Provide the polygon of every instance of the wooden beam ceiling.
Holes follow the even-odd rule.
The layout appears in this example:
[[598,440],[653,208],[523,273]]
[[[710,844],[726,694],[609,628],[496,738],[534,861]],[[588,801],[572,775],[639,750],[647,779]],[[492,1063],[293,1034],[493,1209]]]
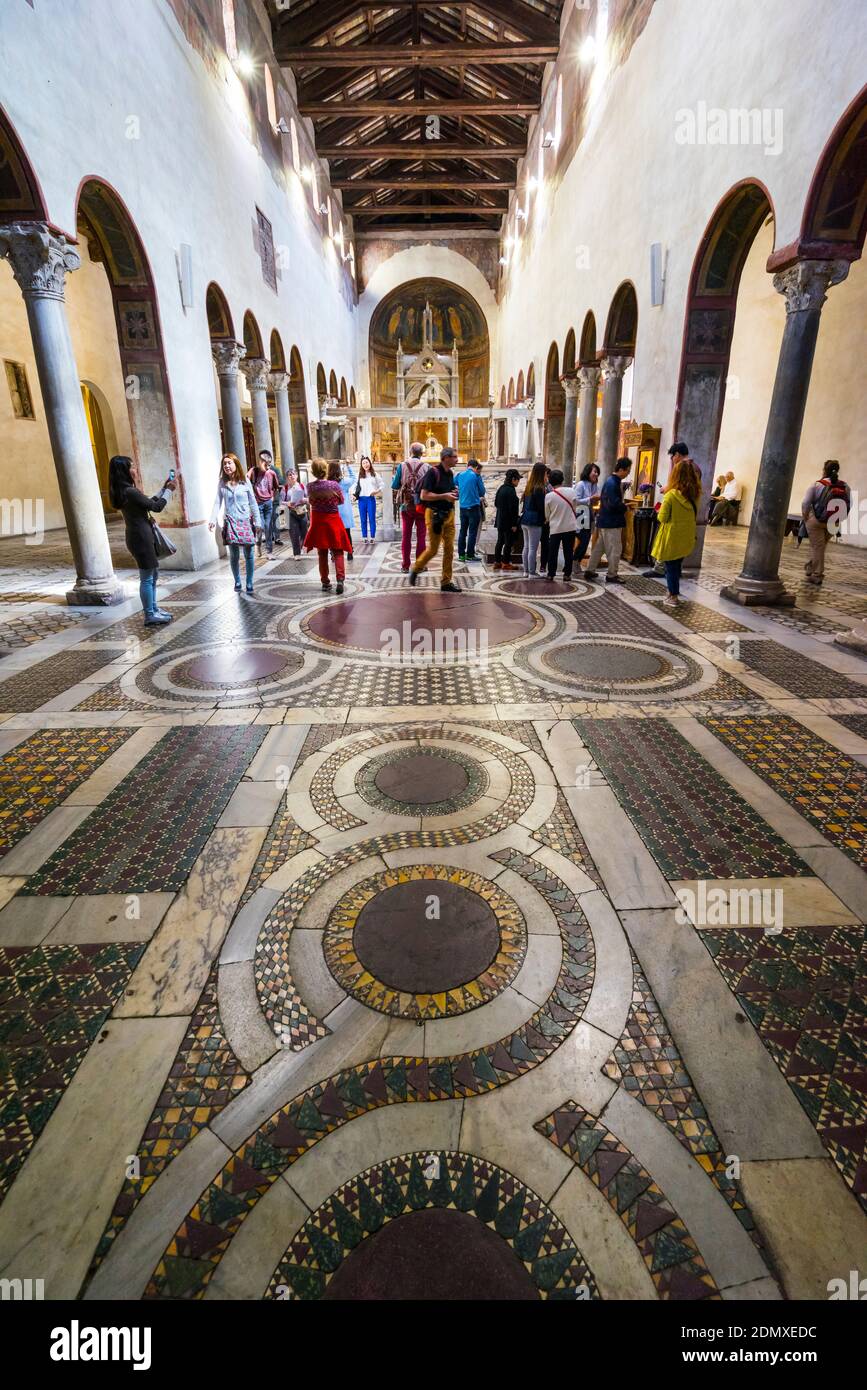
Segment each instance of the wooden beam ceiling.
[[[563,0],[383,0],[378,4],[344,0],[295,0],[288,10],[279,0],[266,0],[271,13],[276,58],[296,71],[299,112],[313,121],[319,156],[336,162],[331,183],[348,195],[358,194],[362,206],[345,205],[346,213],[405,229],[409,215],[424,219],[421,225],[478,226],[485,231],[507,210],[501,196],[516,186],[517,162],[526,152],[528,122],[540,110],[544,65],[557,57]],[[489,200],[399,202],[401,197],[438,191],[489,196]]]

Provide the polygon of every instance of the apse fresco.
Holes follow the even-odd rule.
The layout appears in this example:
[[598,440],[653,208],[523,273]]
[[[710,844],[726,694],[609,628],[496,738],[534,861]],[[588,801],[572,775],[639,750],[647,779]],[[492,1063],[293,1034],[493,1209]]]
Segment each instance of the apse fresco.
[[374,314],[370,330],[371,378],[374,385],[374,404],[396,404],[395,352],[399,341],[405,353],[420,352],[423,345],[425,305],[431,304],[434,347],[438,352],[449,354],[456,342],[460,358],[461,405],[487,405],[487,385],[489,377],[489,335],[484,313],[473,297],[456,285],[440,279],[422,278],[403,284],[385,298]]

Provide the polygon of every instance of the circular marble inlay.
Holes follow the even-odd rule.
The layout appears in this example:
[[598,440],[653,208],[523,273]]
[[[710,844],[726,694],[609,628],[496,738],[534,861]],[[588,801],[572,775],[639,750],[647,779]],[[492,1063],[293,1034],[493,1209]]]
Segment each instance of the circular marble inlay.
[[407,1213],[387,1223],[353,1249],[328,1283],[323,1296],[325,1300],[366,1301],[467,1301],[488,1300],[533,1301],[541,1297],[527,1266],[504,1239],[474,1216],[454,1209],[430,1208]]
[[472,758],[449,749],[437,747],[423,750],[400,750],[373,758],[362,767],[356,778],[356,790],[371,806],[397,814],[437,816],[455,813],[477,801],[485,792],[489,784],[488,776],[482,765]]
[[333,910],[324,933],[323,948],[327,965],[342,988],[378,1012],[415,1019],[436,1018],[467,1012],[491,1000],[514,979],[524,961],[527,944],[526,925],[518,906],[498,888],[477,875],[445,866],[425,865],[390,870],[359,883]]
[[333,646],[381,653],[387,656],[436,656],[438,634],[443,656],[452,660],[465,654],[477,660],[480,650],[524,639],[541,627],[541,620],[530,608],[516,602],[466,590],[456,593],[405,589],[325,604],[306,618],[303,625],[307,634]]
[[552,598],[582,598],[586,596],[595,596],[602,592],[597,587],[577,579],[570,584],[558,579],[550,582],[543,578],[519,578],[501,580],[498,585],[498,593],[531,597],[539,599]]
[[398,991],[409,993],[434,993],[446,991],[469,981],[486,971],[499,949],[499,933],[496,918],[488,903],[458,884],[443,882],[436,884],[433,892],[430,882],[417,880],[395,885],[367,903],[358,916],[354,936],[354,948],[364,969]]
[[247,648],[234,646],[226,648],[219,648],[193,660],[182,668],[187,680],[192,684],[218,686],[224,688],[248,685],[274,676],[284,671],[292,661],[292,654],[266,648]]
[[419,753],[388,761],[379,770],[373,781],[379,791],[393,800],[414,806],[449,801],[465,792],[469,781],[467,770],[458,760],[441,757],[434,753]]
[[657,651],[644,647],[582,641],[554,649],[545,655],[548,664],[564,674],[594,681],[618,683],[659,679],[671,673],[672,665]]

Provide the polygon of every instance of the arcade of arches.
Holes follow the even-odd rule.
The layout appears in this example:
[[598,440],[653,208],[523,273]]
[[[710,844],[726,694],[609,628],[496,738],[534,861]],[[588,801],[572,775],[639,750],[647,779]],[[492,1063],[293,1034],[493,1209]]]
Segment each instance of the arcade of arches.
[[[860,369],[867,304],[867,8],[828,0],[822,79],[802,59],[816,20],[809,0],[736,1],[719,7],[690,0],[520,0],[408,5],[123,0],[56,5],[6,0],[0,89],[0,1042],[0,1280],[43,1280],[46,1300],[489,1300],[690,1301],[799,1299],[823,1301],[867,1259],[867,411]],[[340,461],[354,553],[328,587],[288,516],[251,549],[256,573],[233,584],[216,501],[223,452],[253,469],[261,452],[309,486],[315,460]],[[547,572],[513,510],[537,461],[572,485],[595,463],[606,489],[624,455],[629,459],[623,561]],[[414,441],[433,465],[446,445],[458,450],[464,533],[449,584],[448,539],[410,585],[416,515],[391,486]],[[127,456],[148,498],[176,476],[157,521],[171,541],[152,614],[108,491],[109,459]],[[702,475],[678,602],[649,550],[678,440]],[[837,459],[851,504],[817,574],[816,537],[799,541],[803,497]],[[481,462],[487,512],[475,511],[469,459]],[[716,109],[693,58],[713,51]],[[372,499],[355,486],[365,454],[380,481]]]

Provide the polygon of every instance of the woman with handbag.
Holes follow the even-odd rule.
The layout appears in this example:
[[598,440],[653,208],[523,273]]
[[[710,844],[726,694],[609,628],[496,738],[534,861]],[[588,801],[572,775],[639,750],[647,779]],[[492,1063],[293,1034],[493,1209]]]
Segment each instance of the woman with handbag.
[[235,454],[227,453],[222,457],[217,494],[209,529],[214,530],[223,513],[222,538],[229,551],[230,563],[235,582],[235,592],[241,591],[240,564],[240,549],[244,548],[246,577],[246,593],[253,594],[255,534],[262,526],[261,514],[254,490],[247,478],[242,463]]
[[173,615],[159,608],[156,599],[159,553],[167,554],[174,553],[174,549],[152,520],[150,513],[162,511],[176,486],[173,476],[169,476],[159,494],[149,498],[137,488],[133,476],[133,461],[127,456],[114,456],[109,463],[109,495],[113,506],[123,514],[125,522],[125,539],[127,548],[139,568],[140,582],[140,595],[146,627],[161,626],[171,622]]
[[311,520],[305,541],[305,550],[317,552],[322,591],[329,594],[332,588],[329,570],[329,553],[334,561],[337,595],[343,594],[345,579],[345,553],[351,553],[351,539],[340,516],[345,494],[340,480],[339,465],[334,462],[328,465],[322,460],[314,460],[311,466],[313,477],[308,489],[308,496],[311,509]]
[[301,557],[302,545],[309,525],[309,507],[306,488],[298,475],[291,470],[286,473],[286,480],[281,496],[288,509],[290,539],[293,551],[293,558],[297,559]]

